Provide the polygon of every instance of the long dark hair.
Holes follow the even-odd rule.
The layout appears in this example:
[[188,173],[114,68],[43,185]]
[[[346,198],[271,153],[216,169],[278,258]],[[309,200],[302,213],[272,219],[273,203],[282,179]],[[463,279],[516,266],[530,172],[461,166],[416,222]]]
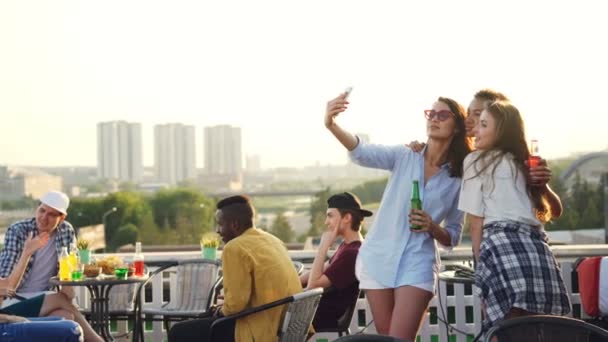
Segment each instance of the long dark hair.
[[465,122],[467,113],[463,106],[454,100],[446,97],[439,97],[436,101],[446,104],[454,115],[455,127],[456,132],[452,140],[448,149],[448,160],[450,168],[450,177],[462,177],[463,171],[463,162],[467,154],[471,152],[471,139],[466,136]]
[[[516,178],[521,171],[521,175],[527,175],[528,169],[524,163],[530,155],[525,136],[525,132],[524,123],[521,117],[519,110],[508,101],[497,101],[490,104],[485,110],[495,119],[496,125],[496,141],[492,149],[481,152],[473,164],[477,164],[477,161],[482,161],[481,167],[477,172],[476,176],[478,176],[489,167],[493,164],[492,177],[498,165],[498,161],[506,155],[511,154],[516,167]],[[544,194],[540,187],[531,186],[526,180],[526,190],[535,210],[537,218],[542,222],[547,222],[551,216],[551,211]]]

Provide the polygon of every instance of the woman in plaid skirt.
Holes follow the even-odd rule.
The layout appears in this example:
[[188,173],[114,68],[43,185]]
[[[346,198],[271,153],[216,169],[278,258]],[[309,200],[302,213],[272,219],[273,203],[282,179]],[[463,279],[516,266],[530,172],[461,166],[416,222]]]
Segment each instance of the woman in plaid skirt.
[[564,315],[570,312],[570,303],[559,266],[550,250],[542,224],[554,216],[547,202],[548,196],[555,196],[548,187],[533,184],[527,179],[528,169],[526,162],[530,154],[526,142],[523,122],[517,108],[505,101],[498,101],[491,104],[482,111],[480,120],[474,129],[476,151],[468,155],[464,162],[464,172],[458,208],[467,213],[469,218],[474,255],[477,262],[475,278],[475,284],[480,291],[485,311],[482,331],[486,331],[498,321],[509,318],[534,314]]

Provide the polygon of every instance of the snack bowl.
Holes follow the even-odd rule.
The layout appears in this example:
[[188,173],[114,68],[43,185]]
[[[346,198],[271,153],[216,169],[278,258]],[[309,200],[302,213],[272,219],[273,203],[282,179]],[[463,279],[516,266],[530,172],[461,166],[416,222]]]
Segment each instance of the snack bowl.
[[90,265],[86,265],[84,266],[84,270],[83,272],[86,277],[90,278],[94,278],[99,276],[102,271],[102,268],[98,266],[92,264]]

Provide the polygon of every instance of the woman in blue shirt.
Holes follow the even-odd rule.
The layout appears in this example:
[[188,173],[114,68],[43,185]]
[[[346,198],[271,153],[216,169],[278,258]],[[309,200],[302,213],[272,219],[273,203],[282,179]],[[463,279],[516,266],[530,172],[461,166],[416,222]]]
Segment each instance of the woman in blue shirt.
[[[414,153],[407,145],[389,146],[366,144],[337,124],[335,118],[347,109],[348,102],[345,98],[345,93],[328,102],[325,117],[325,126],[349,152],[351,159],[359,165],[387,170],[391,172],[376,218],[359,252],[356,267],[361,289],[365,290],[378,333],[405,339],[414,340],[427,307],[434,294],[436,275],[440,263],[435,241],[450,248],[460,242],[463,219],[463,214],[457,207],[464,158],[471,150],[470,142],[466,135],[465,125],[466,113],[463,107],[453,100],[441,97],[425,113],[428,140],[422,153]],[[414,180],[419,181],[423,210],[410,210],[411,187]],[[410,230],[411,225],[422,226],[420,230]]]

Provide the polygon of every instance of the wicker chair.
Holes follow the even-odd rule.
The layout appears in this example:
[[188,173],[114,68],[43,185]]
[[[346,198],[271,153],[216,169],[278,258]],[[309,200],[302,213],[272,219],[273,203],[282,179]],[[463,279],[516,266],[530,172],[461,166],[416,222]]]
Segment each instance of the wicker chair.
[[282,305],[287,305],[282,321],[279,326],[278,337],[278,342],[302,342],[306,341],[308,331],[317,308],[323,292],[323,288],[316,288],[299,293],[292,296],[286,297],[273,302],[245,310],[239,313],[218,319],[211,325],[209,340],[214,342],[214,328],[218,325],[228,320],[233,320],[255,313]]
[[[167,332],[169,329],[169,322],[208,316],[210,307],[214,304],[218,289],[222,281],[220,274],[220,262],[215,260],[201,259],[189,259],[164,263],[150,275],[147,281],[139,285],[138,295],[136,302],[138,313],[137,335],[143,342],[144,328],[143,324],[144,320],[163,320]],[[176,286],[172,290],[171,300],[159,308],[143,308],[141,303],[143,290],[147,284],[155,277],[161,276],[165,272],[175,267],[176,277]]]

